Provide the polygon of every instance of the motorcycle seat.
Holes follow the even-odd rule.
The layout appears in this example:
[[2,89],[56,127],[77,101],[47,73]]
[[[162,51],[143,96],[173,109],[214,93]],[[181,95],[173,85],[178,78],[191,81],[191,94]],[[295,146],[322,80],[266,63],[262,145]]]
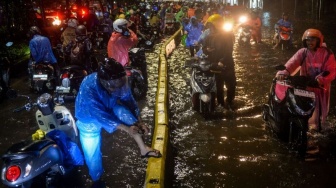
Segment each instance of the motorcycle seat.
[[[19,153],[32,153],[32,154],[36,152],[38,153],[44,148],[49,145],[56,144],[53,140],[49,139],[43,139],[41,140],[29,140],[20,142],[13,145],[7,150],[7,154],[9,155]],[[4,155],[3,157],[5,157]]]

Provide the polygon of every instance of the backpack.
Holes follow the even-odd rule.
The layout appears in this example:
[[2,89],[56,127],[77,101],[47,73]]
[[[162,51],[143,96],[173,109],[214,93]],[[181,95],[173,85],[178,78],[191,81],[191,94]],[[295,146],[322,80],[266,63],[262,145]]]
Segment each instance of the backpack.
[[74,46],[72,47],[70,56],[71,64],[78,64],[80,65],[84,63],[85,54],[84,56],[85,51],[84,51],[85,46],[85,42],[83,41],[81,42],[76,42]]

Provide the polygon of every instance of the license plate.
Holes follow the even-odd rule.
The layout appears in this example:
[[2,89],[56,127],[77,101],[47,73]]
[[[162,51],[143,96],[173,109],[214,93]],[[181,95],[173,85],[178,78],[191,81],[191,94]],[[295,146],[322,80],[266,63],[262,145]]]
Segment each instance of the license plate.
[[34,74],[33,76],[33,80],[47,80],[48,79],[48,75],[46,74]]
[[314,92],[298,89],[294,89],[294,95],[306,97],[313,98],[315,98],[315,94]]
[[56,92],[59,93],[70,93],[70,87],[57,86],[56,88]]

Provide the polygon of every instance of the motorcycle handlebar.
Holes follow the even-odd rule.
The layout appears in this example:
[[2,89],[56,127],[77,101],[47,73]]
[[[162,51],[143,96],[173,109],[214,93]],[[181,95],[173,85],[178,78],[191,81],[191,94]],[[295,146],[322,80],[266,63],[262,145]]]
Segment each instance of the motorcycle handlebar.
[[25,110],[29,111],[32,107],[33,106],[37,104],[26,103],[28,104],[25,104],[24,106],[14,109],[13,112],[19,112]]

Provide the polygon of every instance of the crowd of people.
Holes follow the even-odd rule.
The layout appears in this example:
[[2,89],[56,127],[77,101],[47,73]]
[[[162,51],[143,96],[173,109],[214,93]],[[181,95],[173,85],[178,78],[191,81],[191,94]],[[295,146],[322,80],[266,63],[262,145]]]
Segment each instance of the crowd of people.
[[[165,24],[169,21],[166,16],[173,13],[175,22],[181,25],[186,36],[186,47],[190,49],[190,56],[195,57],[200,48],[213,65],[220,68],[221,73],[216,75],[217,93],[217,105],[232,109],[236,108],[234,104],[236,85],[235,65],[232,53],[235,40],[233,32],[220,32],[224,22],[224,18],[230,14],[226,6],[222,4],[185,3],[181,2],[171,3],[164,3],[158,4],[145,4],[145,3],[121,6],[116,5],[109,9],[102,12],[94,9],[90,9],[88,18],[84,21],[73,16],[67,20],[67,27],[62,34],[61,38],[63,51],[69,54],[66,58],[73,64],[86,64],[94,46],[87,33],[91,32],[101,24],[107,25],[109,37],[106,48],[107,58],[99,64],[98,70],[86,77],[81,84],[79,92],[76,98],[75,109],[81,144],[90,175],[93,181],[98,183],[103,173],[103,169],[101,149],[101,134],[102,128],[111,134],[117,130],[123,130],[129,133],[139,146],[142,157],[161,157],[161,153],[145,144],[142,138],[142,134],[149,134],[149,127],[141,121],[139,108],[131,93],[127,80],[124,66],[129,64],[128,50],[138,44],[138,36],[146,35],[140,28],[149,19],[151,25],[158,25],[164,33]],[[330,83],[335,77],[335,58],[332,52],[323,45],[323,35],[318,29],[308,29],[303,35],[302,39],[303,47],[285,64],[286,70],[277,73],[278,79],[283,79],[284,75],[294,75],[299,69],[301,75],[307,75],[315,78],[324,90],[313,90],[318,98],[314,114],[310,121],[313,129],[317,129],[316,125],[321,116],[322,124],[328,115],[330,92]],[[57,62],[52,50],[51,45],[47,38],[42,36],[37,26],[32,26],[29,32],[30,42],[31,60],[37,63],[42,62],[48,62],[55,67],[55,74],[58,74]],[[261,28],[261,20],[256,12],[252,12],[249,22],[252,28],[252,39],[257,43],[262,43]],[[283,26],[292,28],[292,24],[288,21],[288,15],[284,14],[282,18],[277,22],[276,29]],[[319,74],[327,69],[330,73],[327,77],[323,77]],[[225,98],[224,91],[224,85],[228,90]],[[278,41],[278,32],[273,38]]]

